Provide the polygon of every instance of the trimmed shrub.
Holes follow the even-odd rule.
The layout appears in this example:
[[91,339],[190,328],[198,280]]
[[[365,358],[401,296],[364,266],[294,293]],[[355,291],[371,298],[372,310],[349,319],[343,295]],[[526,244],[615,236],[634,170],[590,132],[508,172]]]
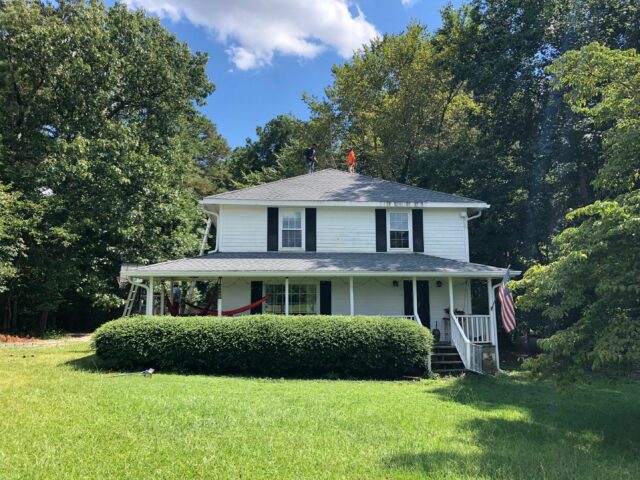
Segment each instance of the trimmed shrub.
[[232,318],[198,317],[130,317],[109,322],[98,329],[93,336],[98,358],[109,368],[152,368],[194,372],[300,376],[336,375],[360,377],[397,377],[403,375],[427,375],[433,339],[429,331],[412,321],[404,319],[373,317],[252,315]]

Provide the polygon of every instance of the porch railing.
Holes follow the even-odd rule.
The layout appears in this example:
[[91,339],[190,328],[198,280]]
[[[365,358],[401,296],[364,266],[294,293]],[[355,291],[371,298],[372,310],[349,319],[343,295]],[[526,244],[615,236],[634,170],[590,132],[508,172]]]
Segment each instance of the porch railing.
[[451,331],[451,342],[456,348],[466,369],[483,374],[482,363],[482,355],[483,347],[472,342],[468,337],[462,327],[455,314],[451,313],[450,315]]
[[489,315],[458,315],[456,316],[467,338],[473,343],[492,343],[491,318]]

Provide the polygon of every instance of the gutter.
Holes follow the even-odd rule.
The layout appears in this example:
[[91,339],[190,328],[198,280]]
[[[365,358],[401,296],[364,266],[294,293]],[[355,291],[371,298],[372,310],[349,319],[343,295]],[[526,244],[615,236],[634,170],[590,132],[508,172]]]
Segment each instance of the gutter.
[[[382,271],[319,271],[212,271],[177,271],[173,270],[159,271],[140,271],[130,270],[121,272],[121,276],[129,278],[173,278],[192,279],[224,277],[263,277],[267,278],[290,277],[394,277],[410,277],[414,276],[422,278],[502,278],[507,270],[496,272],[415,272],[400,271],[396,272]],[[518,271],[510,271],[514,276],[522,274]]]

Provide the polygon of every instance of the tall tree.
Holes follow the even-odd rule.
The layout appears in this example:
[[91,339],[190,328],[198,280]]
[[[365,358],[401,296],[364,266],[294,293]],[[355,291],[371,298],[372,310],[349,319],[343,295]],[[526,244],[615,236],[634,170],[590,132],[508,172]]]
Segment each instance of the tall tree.
[[214,88],[205,75],[206,56],[192,51],[162,27],[159,21],[118,3],[109,9],[100,1],[69,0],[55,3],[11,0],[0,2],[0,91],[0,134],[1,140],[0,181],[8,185],[39,212],[28,219],[33,235],[25,237],[25,254],[12,264],[15,274],[0,297],[0,304],[14,303],[19,307],[7,309],[6,323],[25,329],[34,325],[45,328],[49,312],[65,312],[80,304],[107,308],[118,304],[115,280],[120,263],[156,261],[193,252],[197,243],[197,230],[201,221],[192,189],[184,186],[199,168],[193,156],[202,141],[194,104],[202,104]]
[[584,115],[604,130],[603,164],[593,184],[603,199],[574,211],[567,217],[570,226],[554,239],[556,251],[550,264],[531,268],[519,284],[524,294],[517,300],[521,309],[542,313],[547,320],[544,326],[554,335],[541,342],[545,353],[528,363],[535,373],[571,379],[585,369],[629,370],[640,367],[640,221],[640,56],[635,50],[619,51],[594,43],[579,50],[565,53],[548,70],[554,77],[554,85],[563,91],[567,103],[576,114]]
[[325,100],[312,99],[309,103],[316,123],[324,122],[326,133],[339,135],[339,139],[331,138],[328,146],[339,149],[333,155],[337,158],[344,157],[344,150],[348,146],[354,147],[369,173],[403,182],[415,179],[418,174],[421,156],[426,152],[435,153],[444,150],[457,141],[465,128],[465,118],[474,107],[473,101],[463,92],[463,82],[454,80],[447,70],[438,68],[441,60],[432,45],[428,31],[424,26],[413,22],[402,34],[385,36],[366,45],[347,62],[333,67],[333,85],[327,88]]

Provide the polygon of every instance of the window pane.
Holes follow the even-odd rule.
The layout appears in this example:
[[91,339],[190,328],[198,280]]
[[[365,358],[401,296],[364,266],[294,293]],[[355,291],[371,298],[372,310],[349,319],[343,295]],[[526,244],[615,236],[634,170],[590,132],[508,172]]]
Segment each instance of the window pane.
[[390,231],[390,248],[409,248],[409,236],[408,231]]
[[283,229],[301,229],[302,223],[302,214],[299,210],[295,212],[283,212],[282,216],[283,220]]
[[301,230],[282,230],[282,246],[286,248],[298,248],[302,247],[302,234]]
[[408,230],[408,213],[404,212],[390,212],[390,230]]
[[266,301],[264,309],[265,313],[284,314],[284,284],[266,284],[265,287],[265,294],[270,297]]
[[302,248],[302,211],[284,211],[282,214],[282,229],[281,233],[282,241],[282,247],[287,248]]
[[[316,314],[317,294],[316,285],[312,284],[289,284],[289,314]],[[265,313],[284,314],[284,284],[265,284],[265,294],[270,296],[265,305]]]

